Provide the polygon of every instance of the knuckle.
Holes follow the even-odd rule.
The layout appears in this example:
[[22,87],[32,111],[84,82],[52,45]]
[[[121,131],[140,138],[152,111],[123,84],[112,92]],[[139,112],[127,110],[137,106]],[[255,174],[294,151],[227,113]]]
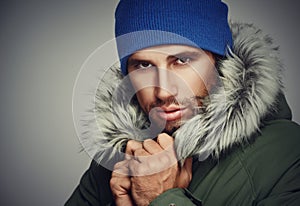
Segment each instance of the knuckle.
[[157,138],[157,142],[161,145],[165,145],[164,146],[168,145],[172,145],[174,141],[173,137],[172,137],[165,133],[160,133],[162,134],[159,134]]
[[124,176],[128,175],[128,161],[123,161],[119,162],[114,165],[113,174],[115,176],[122,176],[126,175]]
[[148,139],[144,140],[142,144],[144,147],[149,145],[153,144],[154,141],[151,139]]
[[144,166],[136,164],[132,164],[134,165],[131,165],[131,175],[134,176],[140,176],[144,175],[146,170]]
[[161,163],[165,165],[170,164],[170,157],[168,155],[164,154],[160,156],[160,159]]
[[124,162],[118,162],[114,165],[114,169],[118,169],[118,168],[122,167],[123,163]]
[[147,154],[144,149],[141,148],[134,151],[134,156],[138,157],[139,156],[147,156]]
[[115,186],[117,183],[118,182],[116,177],[114,177],[110,179],[110,185],[111,187],[115,187]]
[[172,156],[168,154],[163,154],[162,156],[161,154],[160,160],[162,165],[164,165],[164,167],[168,167],[167,168],[172,166],[178,164],[178,163],[177,159]]
[[136,144],[134,142],[136,141],[133,140],[129,140],[126,145],[126,149],[132,149],[134,144]]
[[160,133],[157,138],[157,140],[161,140],[167,136],[169,136],[165,133]]
[[156,169],[159,165],[158,163],[160,162],[155,161],[153,158],[151,159],[148,161],[147,160],[147,164],[148,168],[154,170],[152,169]]
[[139,148],[142,148],[142,143],[135,140],[129,140],[126,145],[126,150],[125,150],[127,154],[131,154],[136,150]]

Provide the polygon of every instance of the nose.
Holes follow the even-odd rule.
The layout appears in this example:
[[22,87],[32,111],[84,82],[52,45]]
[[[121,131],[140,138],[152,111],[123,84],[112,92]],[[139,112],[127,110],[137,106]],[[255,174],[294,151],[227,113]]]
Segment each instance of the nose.
[[157,81],[155,87],[155,96],[160,99],[163,100],[165,100],[171,97],[172,97],[176,96],[178,92],[176,84],[175,75],[173,72],[167,69],[157,69]]

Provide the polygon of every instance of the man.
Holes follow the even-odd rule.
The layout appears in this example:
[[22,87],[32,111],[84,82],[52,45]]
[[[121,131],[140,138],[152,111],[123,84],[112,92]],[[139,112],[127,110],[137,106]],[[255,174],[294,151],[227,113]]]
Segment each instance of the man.
[[100,85],[97,93],[96,120],[103,135],[94,136],[87,133],[86,140],[98,150],[89,169],[83,176],[80,183],[66,205],[232,205],[300,205],[300,164],[299,137],[300,127],[291,120],[291,113],[282,91],[282,72],[277,48],[269,37],[251,25],[245,24],[227,24],[227,6],[219,0],[156,0],[121,0],[116,10],[116,38],[121,66],[121,74],[114,66],[110,71],[116,79],[105,79]]

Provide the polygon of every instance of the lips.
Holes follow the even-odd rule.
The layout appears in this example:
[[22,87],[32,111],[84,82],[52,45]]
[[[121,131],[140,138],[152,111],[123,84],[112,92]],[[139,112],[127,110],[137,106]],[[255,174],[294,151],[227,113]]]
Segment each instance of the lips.
[[161,107],[158,109],[157,110],[157,114],[160,118],[165,120],[168,121],[172,121],[180,119],[183,117],[187,109],[185,107],[183,108],[176,106],[170,106],[168,107]]

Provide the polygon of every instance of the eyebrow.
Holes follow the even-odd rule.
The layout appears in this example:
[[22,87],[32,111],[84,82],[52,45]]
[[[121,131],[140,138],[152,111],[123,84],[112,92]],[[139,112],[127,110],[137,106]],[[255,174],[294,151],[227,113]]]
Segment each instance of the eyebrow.
[[[169,55],[167,56],[167,60],[171,60],[171,59],[183,57],[198,58],[202,55],[202,52],[186,51],[185,52],[181,52],[176,54]],[[146,59],[140,58],[129,58],[128,61],[127,65],[130,66],[136,65],[141,63],[145,63],[145,62],[153,64],[153,63],[150,59],[144,58]]]
[[199,58],[202,54],[202,52],[196,52],[184,51],[186,52],[182,52],[172,55],[170,55],[166,58],[169,59],[184,57]]

